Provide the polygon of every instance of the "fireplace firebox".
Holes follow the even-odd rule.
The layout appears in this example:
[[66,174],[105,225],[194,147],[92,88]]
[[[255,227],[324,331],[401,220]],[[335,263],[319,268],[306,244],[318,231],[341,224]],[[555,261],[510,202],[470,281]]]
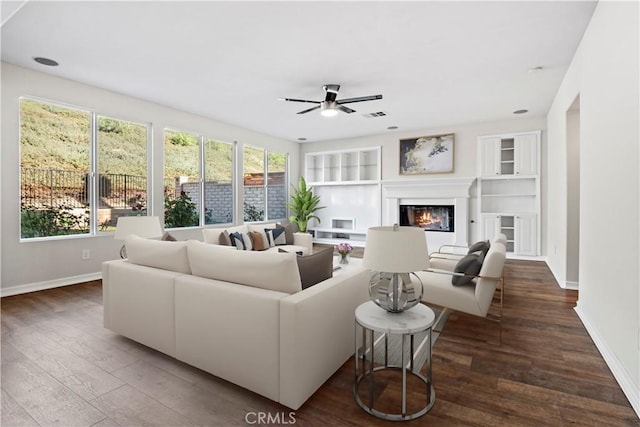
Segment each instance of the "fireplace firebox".
[[422,228],[426,231],[449,232],[454,232],[454,205],[401,205],[399,207],[399,217],[401,226],[413,226]]

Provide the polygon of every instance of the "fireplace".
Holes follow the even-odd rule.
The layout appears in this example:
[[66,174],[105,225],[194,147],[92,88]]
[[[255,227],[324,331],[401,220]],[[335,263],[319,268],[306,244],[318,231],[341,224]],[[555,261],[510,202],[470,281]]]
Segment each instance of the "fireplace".
[[454,233],[454,205],[428,205],[406,204],[399,204],[399,220],[401,226],[414,226],[422,228],[426,231],[449,232]]

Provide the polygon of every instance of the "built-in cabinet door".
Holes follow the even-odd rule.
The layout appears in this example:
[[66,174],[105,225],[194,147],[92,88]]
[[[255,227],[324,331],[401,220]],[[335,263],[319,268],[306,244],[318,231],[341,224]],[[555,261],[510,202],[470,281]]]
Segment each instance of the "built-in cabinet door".
[[515,154],[514,152],[515,161],[514,170],[516,175],[538,175],[537,142],[537,134],[516,135],[514,144]]
[[500,138],[494,137],[487,138],[483,138],[481,141],[480,166],[481,176],[489,177],[493,176],[500,175],[501,146],[501,142]]
[[488,240],[492,241],[497,234],[499,229],[499,216],[492,214],[482,214],[483,236],[483,240]]
[[520,214],[515,216],[515,228],[514,251],[516,255],[520,255],[537,256],[537,216],[534,214]]

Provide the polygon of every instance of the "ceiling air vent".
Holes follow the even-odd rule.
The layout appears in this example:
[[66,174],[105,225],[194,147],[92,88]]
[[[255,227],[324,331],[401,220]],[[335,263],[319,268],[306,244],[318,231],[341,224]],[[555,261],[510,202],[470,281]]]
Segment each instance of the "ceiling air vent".
[[376,112],[364,114],[362,115],[366,118],[370,118],[381,117],[387,116],[387,113],[380,111],[381,112]]

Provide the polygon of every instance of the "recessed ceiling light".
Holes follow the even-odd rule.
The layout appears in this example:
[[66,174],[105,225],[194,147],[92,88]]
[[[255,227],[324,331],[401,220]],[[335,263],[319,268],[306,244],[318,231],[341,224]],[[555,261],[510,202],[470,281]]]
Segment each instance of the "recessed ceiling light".
[[34,61],[40,64],[48,66],[57,66],[60,64],[54,60],[48,58],[42,57],[33,57]]
[[388,126],[387,129],[389,130],[393,130],[398,129],[398,126]]
[[533,67],[529,69],[528,68],[528,73],[535,73],[540,71],[544,68],[541,66],[535,66],[537,67]]
[[301,137],[297,139],[299,140],[297,141],[306,141],[307,139],[308,138]]
[[514,114],[523,114],[528,112],[528,110],[524,109],[519,109],[521,110],[517,110],[512,113]]

